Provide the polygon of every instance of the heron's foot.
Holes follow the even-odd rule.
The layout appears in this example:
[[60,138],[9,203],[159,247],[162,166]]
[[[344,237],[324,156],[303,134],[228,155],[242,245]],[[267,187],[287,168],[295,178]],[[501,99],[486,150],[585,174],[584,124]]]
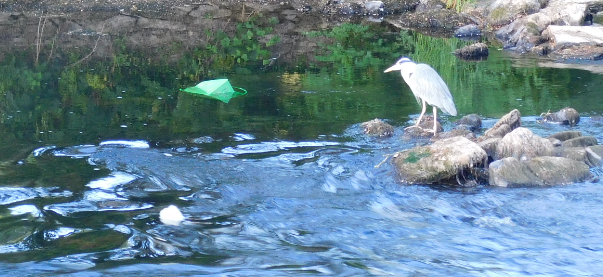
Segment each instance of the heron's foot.
[[405,132],[405,135],[412,138],[431,137],[433,134],[433,129],[431,128],[425,128],[420,126],[415,125],[404,128]]
[[422,127],[417,124],[411,126],[409,126],[403,129],[406,130],[413,129],[417,128],[421,130],[424,130]]

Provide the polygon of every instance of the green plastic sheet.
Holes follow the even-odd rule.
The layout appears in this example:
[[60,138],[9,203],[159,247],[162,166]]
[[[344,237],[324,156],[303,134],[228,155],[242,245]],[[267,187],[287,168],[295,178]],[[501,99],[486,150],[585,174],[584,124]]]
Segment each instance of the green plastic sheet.
[[187,92],[200,95],[211,98],[219,100],[223,102],[228,103],[232,98],[243,95],[247,94],[247,91],[245,89],[238,87],[232,87],[228,79],[218,79],[212,80],[204,81],[200,83],[193,87],[189,87],[181,90]]

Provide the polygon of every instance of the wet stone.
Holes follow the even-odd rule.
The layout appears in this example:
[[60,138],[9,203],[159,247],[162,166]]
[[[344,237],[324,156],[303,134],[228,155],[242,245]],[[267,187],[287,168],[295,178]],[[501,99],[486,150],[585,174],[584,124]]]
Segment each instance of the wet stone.
[[490,185],[504,187],[543,186],[562,185],[585,181],[592,178],[592,174],[589,170],[588,166],[582,162],[560,157],[543,156],[534,158],[528,161],[520,161],[519,159],[512,157],[505,158],[492,162],[489,167],[490,179]]
[[483,138],[484,139],[491,137],[502,137],[516,128],[521,126],[521,115],[519,111],[515,109],[504,116],[492,127],[485,132]]
[[562,142],[562,146],[565,147],[584,147],[593,146],[598,144],[598,142],[596,138],[591,136],[580,136],[582,137],[578,137],[566,140]]
[[375,119],[370,121],[362,123],[361,126],[363,128],[363,132],[368,135],[380,137],[388,137],[392,136],[394,132],[394,127],[389,124],[379,119]]
[[574,126],[580,122],[580,116],[578,112],[574,109],[569,107],[566,107],[557,112],[553,113],[546,113],[542,114],[542,122],[556,123]]
[[523,127],[519,127],[503,137],[496,147],[495,159],[500,159],[508,157],[514,157],[518,159],[527,159],[540,156],[551,156],[553,153],[553,144],[548,140],[536,135],[528,129]]
[[603,145],[595,145],[597,146],[592,146],[585,148],[588,158],[589,161],[592,166],[599,167],[603,166]]
[[487,57],[489,53],[489,51],[488,46],[484,43],[479,42],[481,43],[475,43],[456,50],[454,52],[455,55],[465,59],[474,59],[478,58]]
[[471,114],[463,116],[463,117],[454,123],[460,128],[465,128],[473,132],[476,132],[480,130],[482,126],[482,121],[480,116],[476,114]]
[[580,131],[563,131],[565,132],[561,132],[553,134],[546,138],[552,138],[557,139],[561,141],[564,141],[582,136],[582,132]]
[[460,172],[471,169],[486,162],[487,155],[477,144],[463,137],[453,137],[451,138],[439,140],[431,145],[416,147],[412,149],[396,153],[393,159],[393,163],[398,173],[399,180],[408,183],[428,184],[442,182],[455,176]]

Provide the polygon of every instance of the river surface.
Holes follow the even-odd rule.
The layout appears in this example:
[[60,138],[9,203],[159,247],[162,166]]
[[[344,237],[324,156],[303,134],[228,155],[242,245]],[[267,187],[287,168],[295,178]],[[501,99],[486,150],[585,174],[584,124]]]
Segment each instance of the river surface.
[[[373,70],[362,68],[349,72],[329,62],[314,67],[252,68],[222,73],[235,86],[244,87],[249,94],[234,98],[227,104],[177,90],[195,82],[149,68],[142,79],[139,71],[106,71],[95,75],[104,65],[91,62],[76,70],[43,79],[39,94],[21,92],[15,87],[4,88],[0,137],[0,276],[185,276],[198,275],[241,276],[327,275],[332,276],[388,275],[397,276],[513,276],[526,275],[571,276],[597,275],[603,272],[603,182],[539,188],[495,188],[485,185],[469,188],[399,184],[389,162],[377,167],[386,155],[426,142],[401,139],[405,127],[411,125],[421,109],[397,73],[381,73],[394,59]],[[462,115],[476,113],[484,118],[484,129],[493,125],[499,117],[516,108],[522,112],[522,124],[543,137],[563,130],[577,130],[603,141],[602,103],[603,75],[579,69],[537,67],[539,63],[492,48],[489,59],[479,62],[454,61],[447,65],[434,65],[448,82],[460,115],[441,117],[446,130]],[[571,106],[582,114],[577,127],[538,123],[539,114]],[[378,117],[396,126],[394,137],[381,139],[364,136],[359,123]],[[159,212],[170,205],[178,206],[187,219],[178,226],[162,224]],[[70,74],[88,81],[69,87]],[[421,62],[421,53],[411,51],[407,54]],[[114,83],[103,86],[103,76]],[[181,70],[175,64],[169,72]]]

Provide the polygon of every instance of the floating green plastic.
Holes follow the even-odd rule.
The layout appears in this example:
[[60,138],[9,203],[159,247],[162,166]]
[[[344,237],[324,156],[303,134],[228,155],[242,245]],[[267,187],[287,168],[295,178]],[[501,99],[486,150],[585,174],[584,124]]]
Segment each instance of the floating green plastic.
[[[181,89],[181,91],[197,94],[211,98],[219,100],[223,102],[228,103],[232,98],[243,95],[247,94],[247,91],[245,89],[238,87],[233,88],[227,79],[217,79],[202,82],[193,87],[189,87],[185,89]],[[235,88],[239,90],[241,91],[236,91]]]

